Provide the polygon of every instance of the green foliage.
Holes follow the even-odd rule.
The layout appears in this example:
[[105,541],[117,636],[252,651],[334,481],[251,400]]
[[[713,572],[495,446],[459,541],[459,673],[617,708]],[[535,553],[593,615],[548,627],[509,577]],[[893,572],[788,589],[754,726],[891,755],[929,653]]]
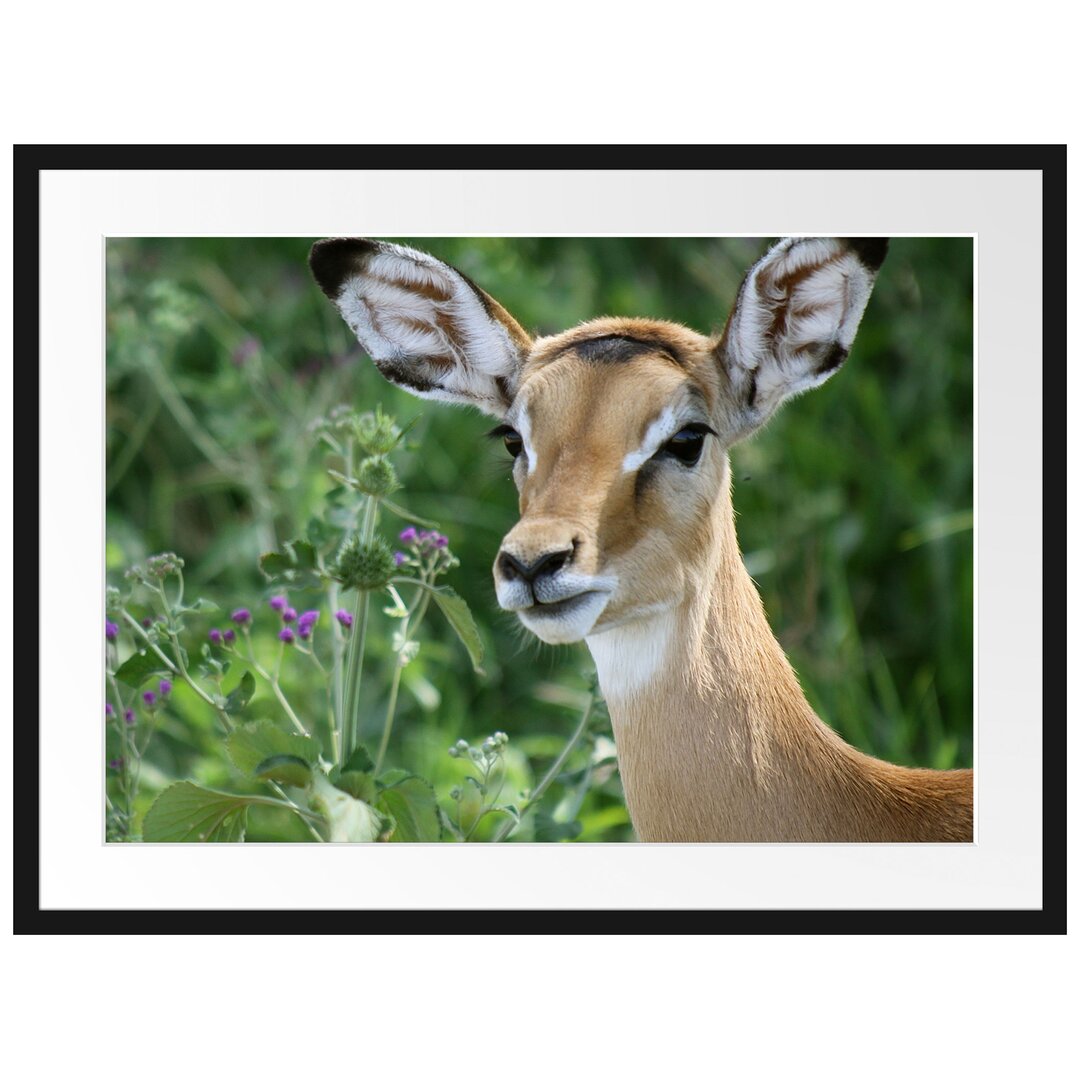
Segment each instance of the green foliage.
[[149,650],[141,652],[135,652],[115,671],[115,677],[121,682],[133,688],[140,688],[152,675],[164,673],[168,670],[167,666],[156,654]]
[[169,787],[158,797],[146,815],[143,825],[143,839],[149,842],[236,842],[244,839],[247,819],[247,810],[252,800],[224,793],[207,790],[189,782],[180,782]]
[[476,623],[466,602],[450,586],[442,586],[432,590],[435,601],[468,652],[475,672],[482,675],[483,671],[481,665],[483,659],[484,647]]
[[438,809],[434,790],[430,784],[417,776],[407,776],[382,790],[378,798],[377,805],[382,812],[393,820],[393,830],[388,838],[391,842],[437,842],[441,837]]
[[244,709],[255,693],[256,687],[255,681],[250,672],[245,672],[236,688],[228,694],[224,706],[225,711],[231,715],[239,714]]
[[[384,503],[377,528],[390,538],[399,509],[428,529],[437,521],[460,560],[451,584],[480,624],[455,619],[442,592],[431,597],[445,614],[410,628],[421,648],[403,670],[385,765],[402,765],[432,781],[445,817],[457,811],[445,793],[463,782],[461,764],[446,755],[448,745],[499,728],[510,736],[502,805],[519,804],[558,755],[572,729],[590,661],[582,646],[549,650],[524,639],[495,605],[490,572],[500,541],[518,514],[505,451],[482,440],[491,418],[411,397],[385,383],[306,272],[307,239],[111,239],[107,245],[107,571],[111,584],[125,586],[123,570],[159,552],[180,552],[190,595],[211,597],[225,610],[250,607],[252,655],[271,672],[281,651],[267,598],[285,589],[298,610],[316,606],[343,538],[359,531],[354,480],[359,457],[391,454],[403,493]],[[789,404],[761,433],[732,451],[734,495],[741,546],[772,623],[815,709],[855,746],[898,763],[940,767],[972,764],[973,244],[965,238],[896,238],[892,243],[847,364],[827,384]],[[602,314],[665,317],[705,331],[723,324],[743,274],[767,242],[748,238],[387,238],[402,240],[455,264],[536,333],[551,333]],[[237,783],[221,744],[221,716],[185,686],[155,720],[132,807],[136,834],[155,796],[186,776],[212,788]],[[617,772],[592,733],[511,839],[553,839],[545,820],[580,822],[582,841],[631,839]],[[357,688],[359,740],[378,746],[398,658],[385,593],[373,598],[363,679]],[[312,662],[294,650],[280,664],[280,686],[304,720],[326,715],[325,688]],[[311,840],[298,814],[253,804],[246,840]],[[220,613],[188,609],[183,641],[194,656]],[[288,725],[273,693],[248,694],[242,716]],[[157,612],[142,585],[127,606],[138,619]],[[145,645],[123,629],[120,656],[129,664]],[[318,632],[325,661],[334,610],[324,606]],[[109,757],[131,756],[118,731],[109,729]],[[495,810],[476,829],[481,839],[510,815]],[[120,679],[123,699],[164,667],[148,667],[137,684]],[[254,791],[269,793],[253,772],[275,749],[243,772]],[[462,662],[459,635],[478,669],[483,646],[483,677]],[[327,727],[312,724],[325,747],[333,747]],[[120,771],[108,783],[119,801]]]
[[267,720],[237,728],[227,738],[227,751],[234,765],[243,773],[253,776],[270,760],[295,758],[309,766],[315,766],[319,760],[320,748],[318,741],[306,736],[284,732]]

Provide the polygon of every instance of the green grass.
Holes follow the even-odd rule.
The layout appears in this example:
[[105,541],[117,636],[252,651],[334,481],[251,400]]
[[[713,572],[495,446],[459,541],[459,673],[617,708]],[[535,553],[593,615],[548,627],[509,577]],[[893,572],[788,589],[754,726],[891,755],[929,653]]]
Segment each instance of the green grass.
[[[486,677],[475,676],[451,634],[435,618],[425,625],[421,657],[407,669],[389,764],[407,762],[445,791],[463,772],[444,752],[453,741],[505,730],[511,735],[515,783],[527,787],[573,726],[576,701],[592,662],[583,646],[553,650],[526,639],[495,605],[489,570],[501,538],[516,519],[516,496],[503,451],[481,439],[491,420],[467,410],[417,400],[385,384],[307,274],[305,239],[145,239],[108,242],[107,571],[112,582],[135,560],[167,548],[185,557],[189,593],[261,610],[269,589],[255,567],[258,555],[301,531],[332,485],[308,425],[339,401],[386,408],[403,422],[418,418],[409,438],[419,449],[401,458],[402,502],[440,524],[463,563],[448,580],[474,608],[487,646]],[[791,657],[811,703],[846,739],[870,753],[901,763],[942,767],[972,764],[972,245],[970,239],[895,239],[847,364],[827,385],[788,404],[764,431],[732,452],[739,536],[775,632]],[[723,323],[742,275],[766,242],[744,239],[406,239],[456,265],[498,299],[530,330],[549,333],[601,314],[655,316],[707,331]],[[141,811],[169,780],[190,778],[214,787],[235,784],[208,711],[182,688],[145,765]],[[616,772],[600,764],[581,801],[582,839],[630,839]],[[389,652],[385,635],[373,636],[362,739],[377,743],[388,680],[379,674]],[[252,839],[303,838],[303,828],[268,811],[252,816]],[[315,711],[317,692],[299,665],[285,674],[290,698]],[[261,693],[251,705],[255,715],[278,716],[272,697]],[[565,810],[570,784],[555,785],[546,806]]]

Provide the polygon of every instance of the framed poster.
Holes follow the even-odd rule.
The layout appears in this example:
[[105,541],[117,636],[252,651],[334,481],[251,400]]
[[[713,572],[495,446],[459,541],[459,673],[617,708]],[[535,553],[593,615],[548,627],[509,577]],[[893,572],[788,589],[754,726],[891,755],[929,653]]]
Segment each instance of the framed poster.
[[[40,806],[38,862],[24,841],[23,925],[101,927],[168,907],[195,928],[294,909],[633,912],[726,912],[732,929],[1049,930],[1064,917],[1059,887],[1045,877],[1060,759],[1042,738],[1040,553],[1042,460],[1004,438],[1019,408],[1042,435],[1041,349],[1061,331],[1043,220],[1062,204],[1063,150],[1037,147],[799,147],[739,148],[737,171],[722,147],[684,148],[682,169],[642,169],[633,147],[575,154],[575,170],[529,170],[527,148],[305,148],[300,169],[288,149],[24,147],[17,150],[21,250],[39,257],[40,278],[24,277],[19,332],[41,357],[41,597],[41,655],[40,741],[20,729],[20,806]],[[713,501],[733,482],[742,554],[718,577],[713,506],[693,517],[706,467]],[[833,756],[811,754],[765,720],[806,707]],[[710,587],[730,638],[721,658],[687,643],[717,638],[718,625],[685,615]],[[495,602],[559,652],[523,651]],[[442,404],[468,398],[494,417],[500,469],[479,437],[493,421]],[[864,765],[838,787],[838,760],[936,768],[934,775]],[[647,608],[657,615],[634,639],[620,629]],[[72,721],[101,707],[105,660],[105,725]],[[755,711],[783,683],[778,707]],[[755,587],[770,621],[752,612]]]

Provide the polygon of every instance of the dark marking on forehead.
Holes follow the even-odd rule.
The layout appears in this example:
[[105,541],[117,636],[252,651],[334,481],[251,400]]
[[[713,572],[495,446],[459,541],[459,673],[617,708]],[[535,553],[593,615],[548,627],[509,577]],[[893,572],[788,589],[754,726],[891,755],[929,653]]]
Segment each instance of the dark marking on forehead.
[[605,363],[616,363],[625,362],[644,354],[660,354],[677,364],[681,364],[677,351],[669,344],[656,341],[651,342],[620,335],[607,335],[569,344],[561,352],[575,351],[580,359],[590,362]]

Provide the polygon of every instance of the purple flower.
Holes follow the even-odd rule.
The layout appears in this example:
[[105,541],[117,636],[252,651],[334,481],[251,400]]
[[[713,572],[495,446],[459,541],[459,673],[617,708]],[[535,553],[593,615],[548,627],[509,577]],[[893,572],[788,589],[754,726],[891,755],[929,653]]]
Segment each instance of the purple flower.
[[280,612],[286,608],[287,604],[287,600],[285,596],[274,596],[269,601],[269,606],[274,610]]
[[118,638],[119,630],[119,625],[107,619],[105,621],[105,635],[108,641],[114,641]]
[[146,691],[142,694],[142,698],[145,704],[148,708],[153,708],[157,700],[157,696],[154,691]]
[[283,621],[287,623],[295,621],[297,617],[297,613],[295,609],[291,607],[286,607],[281,613]]
[[279,632],[278,636],[279,640],[286,644],[293,644],[295,641],[295,634],[291,628],[286,627]]
[[427,552],[434,548],[445,548],[448,544],[448,539],[437,531],[433,530],[424,530],[419,533],[419,540],[421,548]]
[[229,628],[224,632],[223,637],[225,643],[231,643],[236,639],[236,634],[233,629]]
[[159,693],[163,698],[169,695],[173,688],[173,684],[168,679],[164,679],[159,682]]
[[223,638],[222,632],[217,628],[213,628],[209,631],[208,635],[210,642],[215,645],[221,645]]
[[414,526],[409,526],[399,534],[399,540],[404,543],[409,544],[416,542],[418,536],[417,531]]
[[232,621],[239,625],[243,625],[249,622],[251,618],[251,614],[248,608],[240,608],[233,611],[231,617]]
[[154,621],[151,617],[147,616],[141,620],[141,624],[144,629],[150,629],[153,625]]
[[297,629],[300,637],[306,639],[310,637],[313,629],[318,621],[320,613],[316,610],[309,610],[300,615],[297,624]]
[[343,627],[347,629],[352,627],[353,623],[353,616],[347,611],[343,609],[339,609],[335,614],[335,617]]
[[112,705],[106,702],[105,707],[105,716],[111,718],[115,716],[115,711]]
[[134,711],[130,708],[124,711],[124,720],[127,725],[134,725],[136,722],[136,717]]
[[119,758],[109,759],[108,764],[109,768],[115,770],[119,770],[123,767],[124,761],[124,757],[117,757]]
[[397,550],[394,554],[395,565],[399,567],[407,561],[407,555],[403,552]]

